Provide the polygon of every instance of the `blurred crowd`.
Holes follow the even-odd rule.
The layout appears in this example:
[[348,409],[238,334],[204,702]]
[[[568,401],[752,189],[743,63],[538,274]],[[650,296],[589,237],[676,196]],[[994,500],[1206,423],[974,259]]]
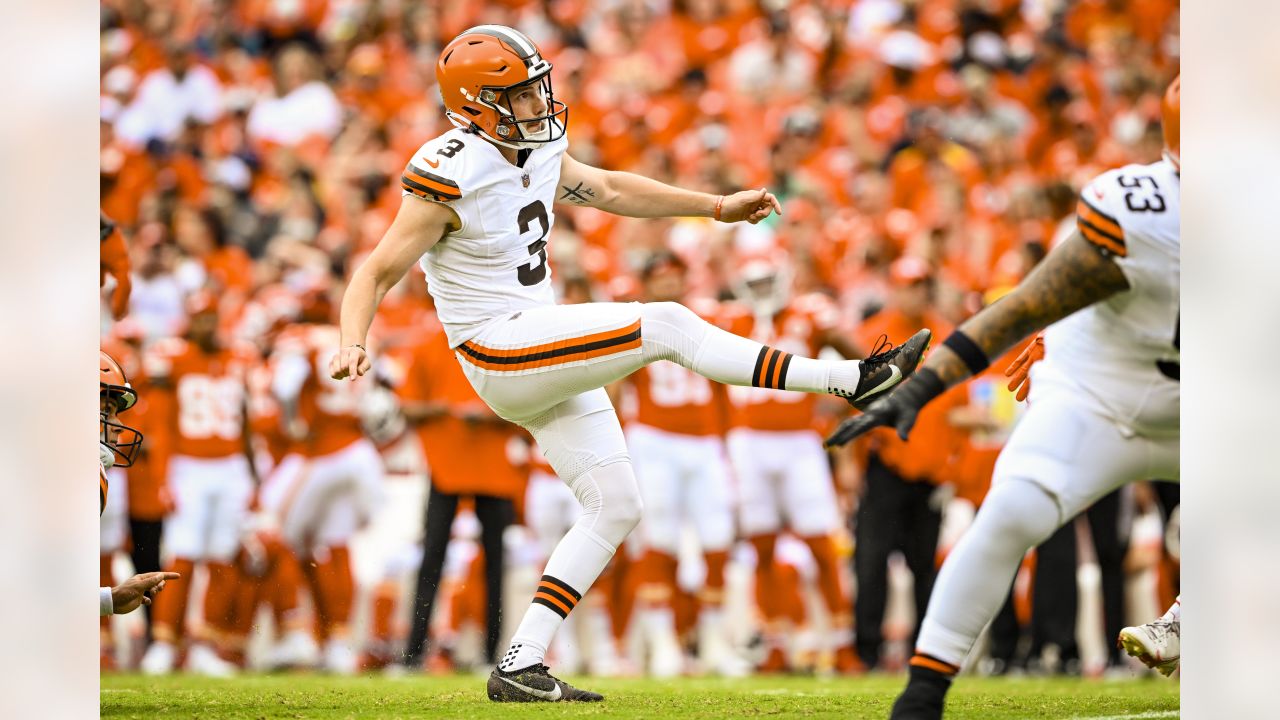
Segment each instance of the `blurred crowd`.
[[[220,347],[245,366],[242,427],[227,430],[258,488],[293,454],[321,459],[333,448],[315,446],[316,406],[280,407],[279,358],[293,353],[315,362],[297,327],[330,324],[347,274],[382,236],[401,202],[397,177],[418,146],[449,128],[434,81],[438,52],[457,33],[477,24],[505,24],[526,32],[554,65],[554,92],[569,108],[570,153],[582,161],[717,194],[768,186],[785,210],[757,226],[726,226],[703,219],[636,220],[560,206],[547,251],[562,301],[650,299],[654,259],[673,252],[685,303],[736,302],[753,308],[821,296],[834,317],[830,324],[869,352],[882,332],[898,341],[920,326],[942,333],[1013,286],[1071,228],[1078,189],[1104,169],[1160,157],[1159,99],[1179,64],[1178,0],[676,0],[439,2],[395,0],[103,0],[101,6],[101,205],[104,216],[103,348],[115,348],[132,381],[159,399],[133,413],[147,436],[146,455],[120,474],[117,531],[104,535],[104,575],[115,551],[129,548],[140,572],[171,563],[160,529],[177,508],[168,472],[183,443],[167,396],[177,340]],[[907,444],[880,435],[831,460],[843,519],[833,546],[843,587],[824,586],[824,550],[805,542],[777,550],[777,561],[793,569],[766,576],[846,603],[856,616],[856,666],[893,667],[883,643],[908,640],[911,629],[879,628],[901,556],[916,578],[913,605],[922,613],[934,566],[964,524],[949,507],[980,504],[995,456],[1019,412],[995,362],[990,375],[953,394]],[[507,539],[512,563],[537,564],[540,552],[510,550],[510,527],[527,527],[535,548],[556,525],[538,488],[538,454],[508,450],[524,436],[494,419],[448,374],[424,278],[416,269],[384,302],[370,340],[387,360],[348,408],[393,473],[429,471],[432,496],[460,497],[487,526],[455,586],[498,584],[477,558]],[[299,551],[317,538],[280,538],[263,524],[222,561],[212,562],[196,642],[211,673],[242,659],[257,604],[273,607],[283,657],[307,657],[309,639],[343,641],[322,660],[338,672],[394,659],[404,648],[421,663],[429,618],[405,610],[400,586],[352,589],[346,556]],[[1014,592],[1005,620],[1056,649],[1068,670],[1074,649],[1074,604],[1036,625],[1030,597],[1060,598],[1083,554],[1102,566],[1107,627],[1122,622],[1125,575],[1156,569],[1165,607],[1177,582],[1164,546],[1137,559],[1129,541],[1135,513],[1162,526],[1173,504],[1168,490],[1123,492],[1042,555],[1058,564],[1029,562],[1020,605]],[[637,597],[626,579],[622,552],[609,599],[575,613],[621,637]],[[354,596],[372,602],[362,639],[346,641]],[[452,594],[448,622],[496,623]],[[803,601],[760,611],[802,626],[809,621]],[[444,566],[443,545],[428,513],[424,557]],[[180,651],[185,604],[169,612],[167,641]],[[1008,650],[992,641],[998,670],[1043,648]],[[348,500],[372,516],[375,491],[350,487]],[[407,581],[433,600],[441,574]],[[837,419],[820,405],[808,423],[819,430]],[[774,668],[804,666],[789,647]],[[479,455],[498,464],[476,480]],[[487,448],[457,457],[460,441]],[[763,295],[748,288],[766,277],[773,283]],[[902,534],[935,542],[893,541]],[[246,507],[273,504],[251,496]]]

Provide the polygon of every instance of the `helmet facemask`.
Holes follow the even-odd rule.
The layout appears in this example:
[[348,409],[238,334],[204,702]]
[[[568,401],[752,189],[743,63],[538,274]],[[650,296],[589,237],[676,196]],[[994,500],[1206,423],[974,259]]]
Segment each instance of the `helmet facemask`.
[[[472,101],[486,106],[495,111],[500,119],[493,134],[488,133],[468,121],[465,126],[471,126],[490,140],[503,146],[516,149],[534,149],[544,144],[558,140],[564,136],[567,128],[568,107],[562,102],[555,100],[550,74],[552,64],[540,58],[530,70],[536,69],[538,74],[521,83],[505,87],[483,86],[477,97],[467,97]],[[544,114],[530,118],[517,119],[510,97],[530,87],[540,94],[548,111]],[[449,112],[450,119],[457,125],[460,118]]]
[[[100,397],[104,402],[100,412],[100,443],[111,450],[116,458],[114,466],[121,467],[128,467],[132,465],[142,445],[143,435],[136,429],[118,422],[114,418],[116,414],[132,406],[136,400],[136,395],[132,388],[113,385],[100,384]],[[108,412],[105,402],[114,404],[115,413]]]

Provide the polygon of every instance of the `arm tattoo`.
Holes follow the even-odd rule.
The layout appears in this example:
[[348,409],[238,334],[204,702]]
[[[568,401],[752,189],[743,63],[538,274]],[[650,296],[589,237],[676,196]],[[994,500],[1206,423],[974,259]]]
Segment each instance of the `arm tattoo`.
[[584,187],[584,182],[579,182],[576,187],[572,188],[566,185],[561,187],[566,192],[558,199],[582,206],[591,205],[597,200],[596,193],[589,187]]
[[[1013,292],[962,323],[959,327],[991,358],[997,358],[1031,334],[1080,310],[1128,289],[1129,284],[1119,266],[1076,232],[1046,257]],[[923,366],[932,368],[948,386],[964,381],[970,373],[964,362],[947,347],[938,347]]]

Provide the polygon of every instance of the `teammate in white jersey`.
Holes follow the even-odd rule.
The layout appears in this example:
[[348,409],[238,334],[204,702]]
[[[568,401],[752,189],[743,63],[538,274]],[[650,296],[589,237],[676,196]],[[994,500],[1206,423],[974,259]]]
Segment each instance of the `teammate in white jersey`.
[[893,426],[905,440],[920,408],[947,388],[977,374],[1021,339],[1052,323],[1045,334],[1046,358],[1033,368],[1029,408],[996,463],[991,490],[971,528],[947,558],[937,578],[911,663],[909,684],[894,706],[892,719],[929,720],[941,717],[946,691],[979,634],[999,610],[1024,554],[1103,496],[1126,483],[1154,478],[1179,480],[1179,79],[1166,92],[1163,109],[1165,159],[1149,165],[1132,165],[1100,175],[1083,189],[1077,208],[1077,231],[1052,251],[1011,294],[965,321],[922,366],[914,378],[842,425],[827,442],[841,445],[877,426]]
[[437,65],[437,79],[448,117],[458,128],[424,144],[409,163],[402,178],[405,195],[396,219],[367,261],[354,272],[341,307],[342,346],[329,366],[336,379],[365,373],[371,365],[363,344],[378,302],[416,260],[423,263],[439,317],[469,381],[498,415],[531,431],[552,466],[585,508],[581,517],[552,553],[532,604],[515,633],[510,650],[489,678],[489,698],[501,701],[600,700],[600,695],[578,690],[550,676],[543,662],[549,640],[639,520],[641,502],[621,427],[603,387],[656,360],[670,360],[718,382],[810,392],[831,392],[860,405],[887,391],[913,371],[928,342],[928,332],[915,335],[899,349],[859,361],[822,361],[798,357],[722,331],[677,303],[611,303],[555,305],[545,245],[554,221],[553,205],[557,200],[633,217],[700,216],[727,222],[759,222],[781,208],[776,198],[762,188],[720,197],[676,188],[629,173],[605,171],[579,163],[566,153],[568,109],[552,95],[551,66],[526,36],[508,27],[487,25],[467,30],[444,47]]

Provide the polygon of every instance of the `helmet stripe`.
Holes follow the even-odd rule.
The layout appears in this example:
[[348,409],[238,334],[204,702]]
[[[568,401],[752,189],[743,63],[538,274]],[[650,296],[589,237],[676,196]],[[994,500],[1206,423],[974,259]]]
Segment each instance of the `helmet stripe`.
[[524,59],[531,57],[538,54],[537,48],[523,33],[508,27],[500,25],[482,25],[470,29],[463,34],[475,33],[488,35],[498,38],[519,51]]

